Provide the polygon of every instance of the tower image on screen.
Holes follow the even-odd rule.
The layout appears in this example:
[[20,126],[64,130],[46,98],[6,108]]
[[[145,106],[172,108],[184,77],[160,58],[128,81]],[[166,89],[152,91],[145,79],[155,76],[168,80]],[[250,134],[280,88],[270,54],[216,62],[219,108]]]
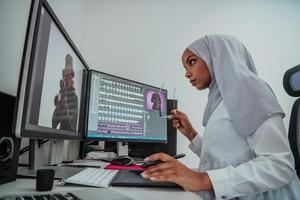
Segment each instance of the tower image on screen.
[[78,114],[78,97],[74,86],[74,82],[73,77],[74,79],[73,60],[71,56],[72,55],[67,54],[65,58],[65,67],[62,71],[62,75],[63,79],[60,80],[59,84],[60,88],[59,93],[55,96],[54,101],[55,109],[53,113],[52,122],[52,128],[55,128],[65,130],[75,131],[76,129]]

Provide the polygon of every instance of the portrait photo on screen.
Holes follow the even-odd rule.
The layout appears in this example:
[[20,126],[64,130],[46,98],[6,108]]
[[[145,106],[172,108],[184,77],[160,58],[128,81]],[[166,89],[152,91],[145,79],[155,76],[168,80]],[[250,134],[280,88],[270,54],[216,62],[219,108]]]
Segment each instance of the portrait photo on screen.
[[152,90],[148,90],[147,93],[146,98],[146,108],[150,111],[164,111],[166,108],[166,95],[161,92]]

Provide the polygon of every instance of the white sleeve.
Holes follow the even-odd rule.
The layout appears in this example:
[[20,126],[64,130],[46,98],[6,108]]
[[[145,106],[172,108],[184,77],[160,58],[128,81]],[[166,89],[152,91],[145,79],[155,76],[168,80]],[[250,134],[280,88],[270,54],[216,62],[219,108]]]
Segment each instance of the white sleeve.
[[244,196],[256,193],[261,193],[269,190],[276,189],[289,183],[290,183],[295,176],[294,163],[294,159],[290,149],[287,134],[281,117],[277,115],[267,120],[257,129],[255,133],[247,138],[248,143],[254,155],[254,158],[236,167],[229,166],[221,169],[212,170],[207,172],[211,180],[216,198],[217,199],[228,199],[240,196]]
[[202,138],[198,133],[193,139],[189,145],[189,148],[196,154],[200,157],[202,144]]

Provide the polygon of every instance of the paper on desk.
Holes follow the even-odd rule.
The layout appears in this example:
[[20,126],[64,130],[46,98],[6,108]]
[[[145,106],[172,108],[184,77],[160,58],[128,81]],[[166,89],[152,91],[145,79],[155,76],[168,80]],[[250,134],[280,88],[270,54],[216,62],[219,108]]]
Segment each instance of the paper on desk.
[[112,158],[116,157],[116,154],[113,152],[103,152],[93,151],[86,154],[86,159],[99,159],[108,158]]

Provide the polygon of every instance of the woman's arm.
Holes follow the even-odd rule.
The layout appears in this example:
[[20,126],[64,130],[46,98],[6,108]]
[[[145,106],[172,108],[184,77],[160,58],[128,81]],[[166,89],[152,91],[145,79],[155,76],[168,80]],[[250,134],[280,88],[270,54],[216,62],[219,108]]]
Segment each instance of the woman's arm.
[[216,199],[229,199],[240,196],[245,196],[278,188],[291,182],[295,176],[294,163],[292,154],[290,150],[286,132],[282,120],[279,116],[274,116],[262,124],[253,135],[247,138],[249,144],[254,154],[255,158],[236,167],[229,166],[221,169],[211,170],[204,173],[198,173],[188,168],[173,158],[165,154],[161,153],[155,154],[148,157],[148,160],[162,160],[164,163],[149,167],[141,176],[157,181],[169,181],[174,182],[188,190],[193,191],[214,191]]
[[198,133],[193,139],[189,145],[189,148],[196,154],[200,157],[202,145],[202,138]]
[[202,138],[196,131],[193,127],[189,119],[185,113],[177,109],[175,109],[171,111],[172,116],[171,121],[172,119],[172,125],[177,129],[191,142],[189,146],[191,150],[195,153],[200,157],[202,142]]
[[212,189],[212,185],[208,176],[207,173],[200,173],[192,170],[188,168],[177,160],[170,156],[164,153],[158,153],[150,156],[145,159],[147,161],[151,161],[160,160],[164,162],[150,167],[141,174],[144,178],[148,178],[154,181],[166,181],[173,182],[181,186],[187,190],[192,191],[198,191],[202,190],[211,191]]
[[175,109],[171,111],[172,116],[171,121],[172,119],[172,125],[177,129],[186,137],[191,141],[192,141],[197,134],[197,133],[193,127],[186,114],[181,111],[177,109]]

